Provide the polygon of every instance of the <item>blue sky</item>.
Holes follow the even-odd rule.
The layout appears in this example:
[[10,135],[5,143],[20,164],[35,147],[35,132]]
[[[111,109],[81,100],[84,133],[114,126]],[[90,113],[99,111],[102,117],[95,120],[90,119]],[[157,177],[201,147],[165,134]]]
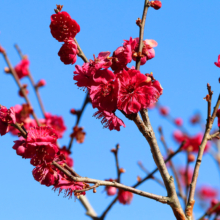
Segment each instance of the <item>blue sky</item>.
[[[71,108],[80,109],[86,93],[77,88],[72,79],[75,65],[64,65],[59,59],[57,54],[62,44],[57,41],[51,36],[49,27],[51,15],[57,3],[64,5],[63,10],[68,12],[80,25],[81,30],[76,38],[88,59],[102,51],[113,51],[122,44],[124,39],[131,37],[138,37],[139,30],[135,23],[136,19],[142,15],[144,1],[138,0],[134,1],[130,0],[112,1],[101,0],[71,1],[64,0],[60,2],[49,0],[42,2],[22,0],[18,1],[3,0],[1,4],[0,22],[0,43],[6,50],[11,61],[15,66],[19,61],[19,57],[14,48],[14,43],[18,44],[24,53],[28,55],[31,63],[30,68],[35,80],[45,79],[48,85],[40,91],[47,112],[58,115],[63,115],[67,129],[63,139],[59,141],[62,146],[69,143],[69,135],[76,119],[68,113]],[[183,118],[185,126],[193,135],[200,131],[199,127],[191,127],[189,123],[189,117],[198,110],[206,118],[206,103],[203,99],[207,93],[206,88],[207,82],[211,84],[214,93],[213,97],[214,103],[217,98],[219,89],[219,69],[214,64],[220,51],[219,37],[220,33],[218,26],[220,1],[193,1],[188,2],[167,0],[162,1],[163,5],[161,9],[157,11],[150,9],[147,16],[144,38],[157,40],[156,57],[141,67],[141,73],[153,72],[156,79],[160,82],[165,91],[160,99],[160,103],[169,107],[173,116]],[[0,138],[1,193],[0,206],[0,219],[10,220],[49,219],[57,220],[61,218],[84,219],[89,219],[79,201],[69,200],[61,195],[57,196],[51,189],[41,185],[33,179],[31,172],[33,168],[29,161],[19,158],[12,149],[13,141],[17,139],[9,134]],[[143,172],[137,167],[137,161],[141,160],[149,170],[155,169],[155,165],[148,145],[133,123],[127,120],[120,114],[126,125],[120,132],[103,129],[100,121],[91,116],[96,112],[89,104],[83,115],[80,125],[84,127],[87,134],[84,145],[74,144],[73,149],[74,167],[80,175],[100,179],[116,178],[116,171],[114,158],[110,151],[118,142],[121,146],[119,154],[120,165],[127,171],[122,177],[122,182],[127,185],[131,185],[136,182],[137,175],[144,176]],[[135,196],[130,206],[124,206],[117,203],[105,219],[174,219],[170,207],[142,197]],[[4,73],[5,61],[0,57],[0,104],[10,107],[24,102],[23,98],[17,97],[18,89],[12,77]],[[198,185],[203,183],[218,186],[220,181],[216,166],[209,155],[205,155],[202,165]],[[157,126],[162,126],[169,146],[174,149],[178,147],[172,139],[172,132],[176,129],[159,115],[156,110],[152,110],[149,115],[158,138]],[[88,192],[88,197],[97,213],[101,214],[113,198],[107,197],[101,186],[95,194]],[[165,190],[153,181],[149,180],[139,188],[155,194],[167,195]],[[29,86],[30,95],[29,96],[39,118],[42,117],[34,92]],[[175,160],[177,167],[185,163],[185,155],[179,155]],[[195,212],[197,218],[204,212],[196,205]],[[82,61],[78,58],[76,64],[82,65]],[[29,79],[22,79],[22,83],[27,83]],[[160,142],[160,149],[164,152]]]

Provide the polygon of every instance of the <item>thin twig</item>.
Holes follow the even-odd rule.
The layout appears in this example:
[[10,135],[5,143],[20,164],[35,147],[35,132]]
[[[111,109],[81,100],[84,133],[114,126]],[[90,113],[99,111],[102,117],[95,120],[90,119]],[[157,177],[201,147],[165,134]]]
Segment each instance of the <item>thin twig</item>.
[[14,124],[9,124],[19,130],[22,137],[24,137],[26,140],[27,136],[27,132],[25,131],[24,130],[20,124],[16,123]]
[[[208,139],[210,135],[210,131],[212,127],[218,109],[220,104],[220,94],[217,101],[217,102],[214,108],[214,110],[212,116],[211,115],[210,111],[211,102],[212,100],[210,99],[210,103],[208,99],[208,114],[207,119],[206,128],[201,145],[199,146],[199,150],[196,162],[192,179],[190,186],[190,190],[189,195],[187,207],[190,207],[190,202],[191,204],[194,200],[195,190],[198,177],[199,173],[199,169],[202,161],[203,153],[205,149]],[[211,97],[212,94],[210,94],[211,88],[208,83],[208,85],[207,86],[210,97]],[[193,216],[187,216],[189,219]]]
[[136,125],[149,144],[150,146],[152,155],[155,162],[163,180],[167,191],[168,197],[173,201],[168,205],[170,205],[172,209],[177,220],[180,220],[185,219],[185,215],[179,201],[175,187],[174,180],[172,176],[170,176],[161,153],[152,127],[149,118],[147,109],[143,109],[142,111],[141,109],[141,115],[143,119],[143,122],[141,119],[139,115],[138,114],[134,114],[133,116],[133,120]]
[[[138,164],[141,169],[148,175],[151,173],[143,166],[143,165],[141,161],[139,161]],[[151,179],[154,180],[159,184],[164,187],[164,183],[158,178],[152,175]]]
[[[89,95],[87,92],[87,94],[82,107],[80,111],[79,111],[77,115],[77,119],[74,128],[76,125],[77,127],[79,123],[83,113],[86,106],[90,101]],[[72,144],[73,144],[74,136],[72,136],[69,143],[68,148],[68,150],[71,150]]]
[[[182,199],[186,201],[186,196],[184,194],[180,181],[178,174],[174,165],[171,159],[169,163],[176,181],[178,190],[179,190],[179,193]],[[160,139],[165,149],[168,156],[170,155],[170,151],[165,140],[165,138],[163,132],[162,127],[158,127],[160,128],[158,129],[161,136],[160,135]]]
[[114,154],[116,162],[117,177],[117,180],[120,184],[120,176],[121,174],[119,164],[118,156],[119,144],[117,144],[115,149],[113,149],[110,151]]
[[100,218],[97,219],[102,220],[103,220],[108,212],[109,212],[113,205],[117,202],[118,198],[118,197],[117,195],[114,199],[109,205],[103,213]]
[[162,203],[168,203],[170,202],[170,198],[158,195],[153,194],[139,190],[135,189],[135,188],[124,185],[115,181],[111,182],[112,181],[106,181],[93,179],[85,177],[76,177],[69,173],[64,167],[60,166],[57,162],[53,161],[52,164],[74,181],[78,182],[93,183],[98,185],[99,186],[111,186],[131,192],[138,195],[152,199],[158,201]]
[[[45,111],[43,103],[39,93],[39,92],[38,88],[39,89],[36,85],[34,81],[33,77],[28,67],[27,71],[28,69],[28,77],[30,80],[36,94],[38,102],[40,106],[43,116],[45,117]],[[17,44],[15,44],[15,47],[21,59],[24,59],[25,56],[23,54],[21,50]]]
[[207,210],[202,217],[201,217],[197,220],[203,220],[206,216],[207,215],[211,214],[213,212],[220,206],[220,202],[217,203],[217,204],[210,209]]
[[186,192],[185,190],[186,199],[185,204],[185,208],[186,210],[187,203],[187,199],[189,186],[188,181],[189,167],[189,162],[190,164],[189,157],[189,152],[188,150],[186,155],[187,157],[186,165],[185,180],[185,184],[186,184],[185,188]]
[[79,193],[91,190],[92,189],[96,188],[100,185],[97,183],[94,184],[94,185],[84,189],[80,190],[74,190],[75,193]]
[[[143,179],[132,186],[135,188],[142,184],[143,183],[147,180],[151,178],[152,178],[152,177],[158,170],[158,168],[155,168],[154,170]],[[182,143],[178,149],[172,154],[171,153],[165,161],[165,163],[169,162],[172,158],[180,152],[181,152],[183,145],[184,147],[185,142],[182,142]]]
[[[80,121],[82,114],[86,106],[90,101],[89,94],[87,93],[82,107],[80,111],[78,112],[77,116],[77,120],[74,127],[78,125]],[[74,40],[77,45],[78,53],[77,55],[86,63],[90,62],[89,61],[83,52],[76,39],[74,37]],[[68,147],[68,150],[70,150],[72,146],[74,138],[75,137],[71,137]]]
[[[27,104],[29,105],[32,110],[33,108],[29,99],[27,95],[26,94],[25,90],[22,86],[16,72],[12,66],[10,61],[9,60],[8,56],[7,55],[5,50],[3,53],[2,53],[9,68],[15,80],[25,99]],[[39,127],[40,125],[40,123],[33,109],[32,114],[32,115],[36,122]]]
[[136,69],[139,70],[140,70],[141,57],[140,56],[142,53],[143,43],[143,41],[144,31],[146,18],[149,6],[149,0],[145,0],[143,13],[141,23],[139,25],[140,29],[139,30],[139,42],[138,55],[139,55],[137,58],[136,63]]
[[219,140],[220,136],[219,138],[220,132],[218,132],[220,131],[216,132],[213,134],[209,135],[208,140],[212,140],[214,138],[218,138]]

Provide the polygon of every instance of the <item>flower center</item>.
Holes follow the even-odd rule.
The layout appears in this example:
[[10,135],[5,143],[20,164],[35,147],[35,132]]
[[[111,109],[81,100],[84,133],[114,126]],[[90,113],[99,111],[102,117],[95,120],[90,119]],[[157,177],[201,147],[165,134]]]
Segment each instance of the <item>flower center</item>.
[[110,95],[111,92],[113,88],[111,85],[105,85],[102,90],[102,95],[105,97],[109,95]]
[[128,85],[126,88],[127,92],[129,93],[133,93],[135,89],[135,87],[133,83],[132,85]]

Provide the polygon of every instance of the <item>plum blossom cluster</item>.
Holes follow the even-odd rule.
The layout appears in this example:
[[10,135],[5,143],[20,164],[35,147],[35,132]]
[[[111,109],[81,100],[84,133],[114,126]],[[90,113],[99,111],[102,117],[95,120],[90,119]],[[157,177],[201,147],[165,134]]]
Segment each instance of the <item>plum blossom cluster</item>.
[[[22,123],[26,130],[27,129],[28,131],[29,128],[37,126],[37,122],[29,116],[32,114],[33,110],[28,104],[23,104],[21,105],[15,105],[14,108],[13,106],[16,120],[16,122],[20,124]],[[55,131],[58,137],[58,138],[62,138],[63,135],[66,130],[66,127],[63,120],[62,116],[59,116],[53,115],[50,113],[45,113],[45,118],[39,120],[41,124],[42,125],[46,125],[50,127],[54,128],[54,133]],[[17,135],[19,131],[14,127],[10,126],[9,132],[10,131],[12,135]]]
[[111,130],[115,130],[120,131],[120,126],[126,127],[123,121],[117,117],[115,113],[118,108],[122,113],[127,115],[139,112],[141,109],[150,107],[153,104],[157,102],[163,91],[159,81],[155,80],[152,74],[143,74],[139,71],[133,68],[127,66],[132,60],[136,60],[139,55],[141,60],[141,65],[145,64],[148,60],[152,59],[155,55],[154,47],[158,45],[155,40],[147,40],[143,41],[144,46],[143,47],[141,57],[138,52],[139,42],[139,38],[130,39],[125,41],[123,45],[115,50],[111,56],[109,51],[105,52],[100,52],[96,58],[94,55],[94,60],[90,60],[88,63],[84,63],[82,66],[76,65],[73,79],[76,80],[76,85],[81,88],[88,91],[93,108],[97,108],[98,110],[94,115],[95,117],[100,119],[105,128],[109,128]]
[[59,56],[61,61],[65,64],[73,64],[76,62],[77,58],[78,51],[77,46],[74,40],[74,39],[76,35],[80,31],[80,27],[76,21],[72,19],[70,15],[67,12],[63,11],[61,12],[62,7],[61,6],[60,10],[55,10],[56,14],[51,15],[51,22],[50,27],[51,33],[54,38],[60,42],[64,42],[64,43],[61,47],[58,53]]
[[[138,113],[141,109],[149,107],[156,103],[163,90],[159,82],[155,80],[152,74],[143,74],[139,71],[127,66],[132,60],[140,59],[140,64],[143,65],[155,56],[155,52],[154,48],[158,43],[154,40],[144,40],[141,54],[139,51],[139,38],[130,38],[129,40],[125,40],[123,46],[118,47],[110,57],[110,51],[98,53],[98,58],[94,56],[94,60],[91,60],[87,63],[85,63],[81,66],[75,65],[74,78],[78,87],[88,90],[91,101],[93,107],[99,110],[93,115],[100,119],[105,128],[113,129],[119,131],[121,126],[125,126],[124,122],[114,114],[117,109],[126,114]],[[61,60],[65,64],[71,64],[75,63],[78,52],[77,45],[74,40],[76,34],[80,31],[80,27],[75,20],[73,20],[67,12],[61,12],[62,6],[58,5],[55,11],[56,13],[51,16],[51,21],[50,28],[52,36],[60,42],[64,42],[58,54]],[[150,6],[158,10],[161,6],[161,1],[152,1]]]
[[[57,144],[57,139],[62,136],[63,131],[65,127],[61,126],[63,122],[59,117],[48,114],[46,115],[46,119],[42,120],[45,125],[40,127],[36,127],[36,122],[29,117],[29,115],[32,111],[28,105],[21,106],[17,105],[8,109],[4,106],[0,106],[0,134],[3,135],[10,131],[13,135],[19,135],[19,131],[17,131],[14,125],[22,125],[22,128],[26,130],[27,128],[27,135],[14,142],[13,148],[20,157],[27,159],[31,159],[30,162],[35,167],[33,171],[33,175],[35,179],[43,185],[49,186],[53,186],[55,190],[59,190],[60,194],[64,189],[65,195],[71,197],[74,190],[80,190],[84,189],[87,185],[81,182],[74,182],[62,172],[51,163],[55,160],[59,165],[64,166],[66,163],[69,167],[73,167],[73,161],[70,157],[70,152],[65,146],[60,149]],[[77,197],[79,194],[75,193]],[[84,192],[80,194],[86,194]]]
[[[182,132],[178,130],[173,133],[173,135],[174,139],[179,143],[183,143],[181,142],[185,141],[185,143],[182,149],[186,151],[192,152],[196,152],[195,153],[199,151],[199,147],[201,143],[203,138],[203,134],[201,133],[200,133],[193,137],[189,137],[188,135],[182,133]],[[204,152],[207,152],[210,147],[210,143],[208,142],[207,141]]]
[[[61,150],[57,145],[58,136],[54,129],[48,126],[42,126],[40,127],[32,127],[28,130],[26,138],[15,141],[13,148],[19,156],[26,159],[30,159],[30,163],[35,167],[32,172],[35,180],[48,187],[53,186],[54,191],[58,190],[60,194],[64,190],[65,196],[72,197],[73,192],[76,190],[81,190],[85,188],[87,184],[80,182],[76,182],[72,180],[61,171],[54,166],[52,162],[55,161],[60,165],[64,167],[66,163],[69,167],[73,165],[73,160],[69,156],[70,152],[64,146]],[[85,195],[85,191],[81,193],[75,193],[76,197],[81,194]]]

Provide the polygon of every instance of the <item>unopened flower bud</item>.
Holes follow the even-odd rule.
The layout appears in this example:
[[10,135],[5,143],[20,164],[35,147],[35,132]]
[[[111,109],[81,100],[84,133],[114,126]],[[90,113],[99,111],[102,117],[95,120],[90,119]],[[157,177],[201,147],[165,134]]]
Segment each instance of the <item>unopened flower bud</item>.
[[4,68],[5,73],[11,73],[10,69],[7,67]]
[[54,9],[55,13],[57,13],[61,11],[63,7],[63,5],[56,5],[57,7],[58,8]]
[[140,176],[137,176],[137,181],[140,182],[142,180]]
[[70,112],[71,114],[75,115],[79,114],[80,111],[73,109],[71,109]]
[[177,126],[182,126],[183,122],[182,118],[176,118],[174,121]]
[[188,161],[190,162],[194,162],[195,160],[195,156],[193,154],[189,154],[188,157]]
[[160,114],[164,116],[167,116],[169,113],[169,109],[166,107],[160,107],[159,110]]
[[154,0],[156,1],[152,1],[150,2],[150,6],[154,8],[156,10],[160,9],[162,6],[162,5],[161,1]]
[[187,152],[192,152],[193,148],[192,146],[188,146],[187,148]]
[[36,85],[37,88],[42,87],[46,85],[46,81],[43,79],[39,80],[39,81]]
[[171,149],[169,149],[169,153],[170,155],[174,154],[174,151]]
[[136,21],[136,23],[140,28],[141,24],[141,19],[139,17]]
[[116,153],[118,151],[114,148],[112,149],[111,150],[112,153]]
[[5,53],[5,51],[3,47],[1,45],[0,47],[0,53]]
[[95,187],[93,190],[93,193],[96,193],[97,191]]
[[126,172],[125,169],[121,168],[119,170],[120,173],[125,173]]
[[206,97],[202,98],[205,99],[207,101],[211,100],[210,99],[210,95],[208,94],[207,93]]
[[27,84],[25,84],[21,87],[23,88],[19,90],[19,96],[24,97],[24,95],[22,91],[23,90],[27,96],[28,93],[29,95],[29,91],[25,88],[27,88]]

